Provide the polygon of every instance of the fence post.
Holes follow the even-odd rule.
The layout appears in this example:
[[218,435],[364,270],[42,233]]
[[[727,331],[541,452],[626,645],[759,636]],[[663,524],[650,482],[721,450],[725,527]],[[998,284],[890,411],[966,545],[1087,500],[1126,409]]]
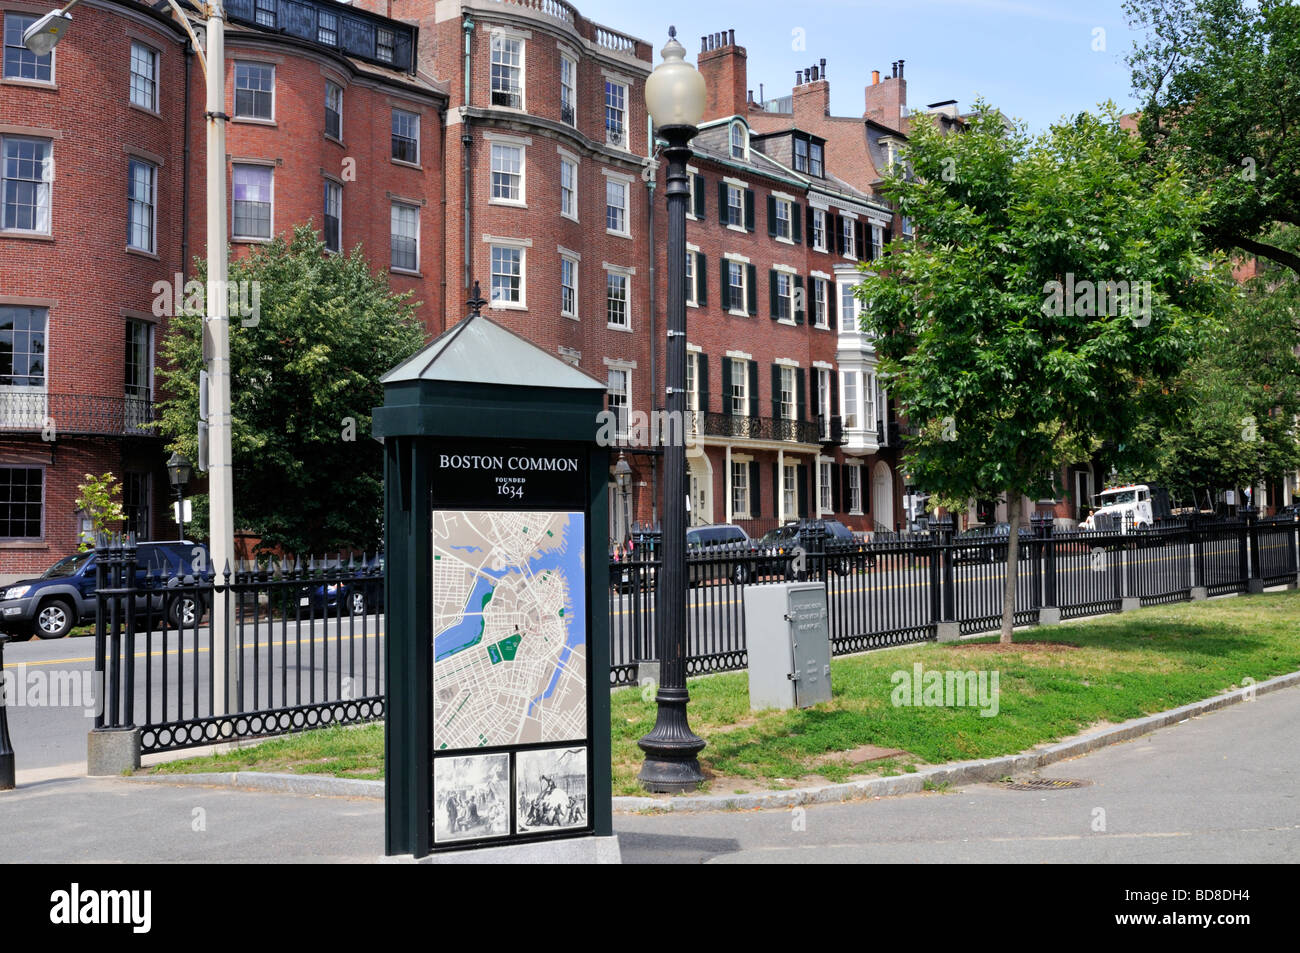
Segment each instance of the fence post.
[[1054,524],[1053,514],[1033,514],[1037,522],[1036,529],[1040,542],[1042,573],[1042,602],[1039,614],[1039,625],[1057,624],[1062,620],[1056,597],[1055,546],[1053,538]]
[[[140,730],[128,723],[134,710],[133,697],[127,696],[128,725],[122,724],[120,703],[123,699],[123,665],[127,667],[126,682],[134,692],[133,654],[122,659],[121,628],[124,614],[130,642],[134,636],[134,575],[135,549],[133,540],[101,539],[96,549],[96,678],[100,683],[101,697],[94,727],[87,735],[87,776],[115,776],[140,768]],[[123,575],[128,560],[128,548],[131,573],[129,580]],[[107,706],[107,719],[104,714],[103,706]]]
[[956,642],[960,636],[960,625],[956,618],[953,552],[953,529],[955,521],[953,514],[946,514],[939,518],[940,552],[942,563],[942,617],[937,626],[936,639],[941,642]]
[[1200,601],[1208,598],[1208,590],[1205,579],[1204,556],[1204,541],[1206,529],[1201,526],[1199,512],[1193,512],[1188,519],[1188,532],[1189,558],[1191,562],[1190,599]]
[[932,514],[926,519],[929,532],[928,547],[928,567],[930,606],[930,620],[937,625],[942,621],[942,578],[939,518]]
[[1135,594],[1135,585],[1136,561],[1134,557],[1136,548],[1135,543],[1137,532],[1135,526],[1129,521],[1120,537],[1120,551],[1123,555],[1121,574],[1121,612],[1133,611],[1140,608],[1140,597]]
[[1258,515],[1258,509],[1252,506],[1247,506],[1243,511],[1245,518],[1244,538],[1249,548],[1246,554],[1248,561],[1247,565],[1248,571],[1246,578],[1248,593],[1261,593],[1264,588],[1260,561]]
[[1300,521],[1300,514],[1292,514],[1292,528],[1287,534],[1287,543],[1288,573],[1293,577],[1287,584],[1287,588],[1293,590],[1300,587],[1300,575],[1296,575],[1300,570],[1300,555],[1296,551],[1297,538],[1295,522]]

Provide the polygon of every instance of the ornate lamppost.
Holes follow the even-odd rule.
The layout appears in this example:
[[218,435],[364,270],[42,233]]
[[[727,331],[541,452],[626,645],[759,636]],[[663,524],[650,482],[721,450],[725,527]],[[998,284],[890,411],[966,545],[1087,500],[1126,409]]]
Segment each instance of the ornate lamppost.
[[[685,680],[686,634],[686,589],[685,540],[687,513],[686,455],[684,442],[678,439],[664,449],[663,528],[656,614],[656,635],[660,664],[660,682],[656,696],[657,718],[653,730],[638,742],[646,757],[638,779],[647,791],[672,793],[697,789],[704,779],[697,757],[706,743],[691,731],[687,717],[688,693]],[[684,60],[685,49],[675,38],[675,28],[670,28],[661,63],[645,82],[645,101],[658,135],[668,143],[662,152],[667,162],[666,189],[668,223],[666,383],[666,407],[670,420],[685,420],[686,333],[685,276],[686,254],[686,205],[689,198],[687,163],[692,154],[690,144],[706,106],[706,84],[698,71]]]

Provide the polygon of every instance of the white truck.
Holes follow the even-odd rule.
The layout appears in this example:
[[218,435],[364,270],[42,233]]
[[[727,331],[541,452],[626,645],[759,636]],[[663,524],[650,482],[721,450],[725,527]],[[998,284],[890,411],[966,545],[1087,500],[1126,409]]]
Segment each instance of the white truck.
[[1079,526],[1084,530],[1115,530],[1125,534],[1134,529],[1150,529],[1159,519],[1167,519],[1171,514],[1168,493],[1163,487],[1146,484],[1131,484],[1123,486],[1109,487],[1094,495],[1093,500],[1095,508]]

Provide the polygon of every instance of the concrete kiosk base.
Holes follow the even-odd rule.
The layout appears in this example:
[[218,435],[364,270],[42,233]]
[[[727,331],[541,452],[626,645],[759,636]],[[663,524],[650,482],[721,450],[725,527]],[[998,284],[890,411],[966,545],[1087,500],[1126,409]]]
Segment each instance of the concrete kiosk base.
[[937,623],[937,631],[936,635],[937,641],[941,643],[958,641],[961,636],[959,623],[954,621],[942,621]]
[[1040,607],[1038,625],[1054,625],[1061,623],[1061,609],[1058,607]]
[[436,854],[421,859],[421,863],[444,864],[621,864],[621,853],[617,836],[589,836],[580,838],[562,839]]
[[1193,601],[1197,601],[1206,600],[1208,597],[1208,589],[1204,586],[1193,586],[1190,591],[1190,599]]
[[1249,578],[1247,586],[1247,592],[1250,594],[1256,594],[1264,592],[1264,582],[1262,578]]
[[1141,608],[1139,597],[1123,597],[1121,601],[1121,612],[1126,612],[1135,611]]
[[87,775],[91,777],[118,776],[124,772],[138,770],[141,765],[140,729],[134,727],[91,731],[88,735],[87,750]]

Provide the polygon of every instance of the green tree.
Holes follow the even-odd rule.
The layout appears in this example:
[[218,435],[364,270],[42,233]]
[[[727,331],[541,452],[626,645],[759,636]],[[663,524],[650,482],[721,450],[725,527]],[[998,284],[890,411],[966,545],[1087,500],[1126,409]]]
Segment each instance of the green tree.
[[[1300,276],[1274,265],[1235,289],[1226,312],[1208,324],[1203,346],[1172,388],[1179,398],[1178,414],[1140,425],[1133,440],[1144,460],[1125,477],[1146,476],[1167,486],[1180,502],[1205,505],[1217,490],[1252,486],[1274,480],[1300,466],[1300,448],[1295,421],[1300,412],[1300,360],[1294,352],[1300,309]],[[1273,238],[1282,247],[1295,247],[1295,234]]]
[[[77,508],[86,512],[91,521],[95,539],[109,531],[111,524],[120,523],[125,520],[125,512],[120,499],[122,488],[114,474],[107,472],[98,476],[91,474],[84,474],[84,482],[78,485],[78,495],[75,502]],[[94,548],[94,539],[86,539],[83,534],[78,544],[78,552],[84,552]]]
[[1281,0],[1126,0],[1125,9],[1132,27],[1146,34],[1128,59],[1142,111],[1139,128],[1157,161],[1176,155],[1212,200],[1203,228],[1215,246],[1226,251],[1235,248],[1270,259],[1300,274],[1300,253],[1273,240],[1270,229],[1277,223],[1300,225],[1300,65],[1300,6]]
[[[916,241],[891,243],[883,268],[860,284],[865,330],[873,334],[891,392],[918,430],[904,462],[918,485],[946,499],[1007,498],[1011,524],[1001,640],[1011,640],[1021,497],[1056,495],[1055,474],[1063,463],[1086,458],[1107,441],[1118,445],[1183,366],[1194,343],[1198,309],[1210,300],[1219,283],[1198,254],[1200,203],[1176,168],[1142,163],[1140,141],[1122,130],[1113,105],[1101,117],[1086,113],[1033,139],[981,102],[966,132],[945,136],[922,117],[914,126],[904,160],[887,176],[886,191],[914,224]],[[1147,293],[1119,297],[1120,281]]]
[[[311,226],[299,226],[288,243],[280,238],[229,264],[229,279],[236,297],[256,313],[240,314],[231,309],[232,441],[236,527],[261,536],[262,545],[304,554],[346,546],[372,547],[378,544],[382,525],[382,452],[370,435],[371,409],[382,402],[381,374],[419,349],[426,337],[407,295],[392,295],[383,276],[372,274],[358,248],[349,255],[329,255]],[[161,427],[171,448],[197,460],[198,382],[202,363],[203,310],[194,307],[172,317],[163,348]],[[195,527],[207,525],[207,496],[194,498]],[[206,262],[199,261],[197,281],[206,281]]]

